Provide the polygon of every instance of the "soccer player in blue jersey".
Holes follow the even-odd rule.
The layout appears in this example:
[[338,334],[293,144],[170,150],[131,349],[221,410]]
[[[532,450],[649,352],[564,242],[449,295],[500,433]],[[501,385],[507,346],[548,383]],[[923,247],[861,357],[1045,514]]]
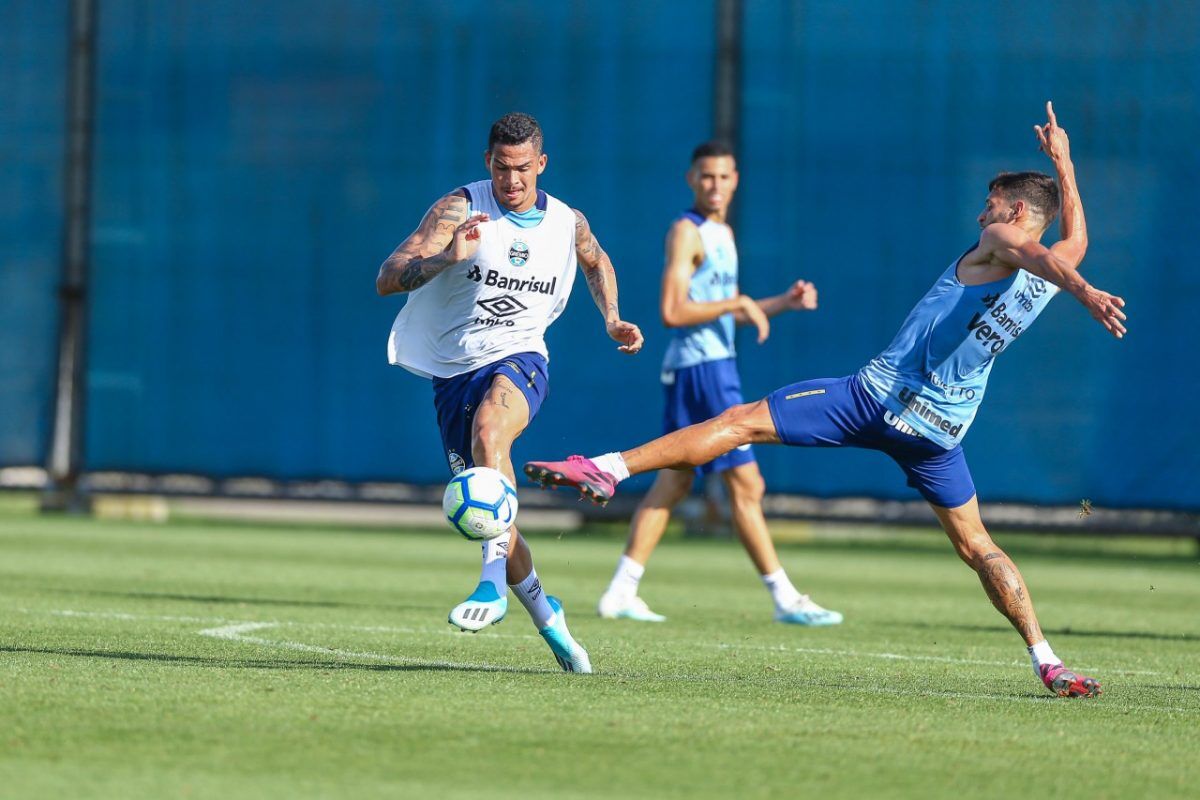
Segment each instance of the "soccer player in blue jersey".
[[[880,450],[893,458],[932,507],[961,559],[976,571],[989,599],[1024,638],[1036,674],[1047,688],[1059,696],[1097,696],[1102,688],[1096,679],[1067,670],[1045,640],[1022,576],[1010,558],[992,541],[981,519],[974,486],[960,443],[981,403],[993,361],[1032,323],[1059,289],[1075,297],[1106,330],[1119,339],[1125,335],[1124,300],[1090,285],[1077,271],[1089,243],[1067,137],[1047,102],[1047,123],[1034,127],[1040,146],[1053,163],[1058,180],[1038,172],[1001,173],[990,183],[986,203],[978,218],[980,240],[950,265],[911,312],[890,346],[857,373],[838,379],[811,380],[783,387],[759,402],[738,405],[708,421],[682,429],[634,449],[587,459],[576,455],[564,462],[529,462],[524,472],[537,483],[574,486],[595,502],[607,502],[619,481],[630,475],[663,468],[681,469],[705,463],[746,443],[826,447],[848,446]],[[1039,241],[1061,209],[1061,240],[1047,248]]]
[[[732,149],[720,142],[707,142],[694,149],[686,180],[693,193],[693,206],[672,224],[668,233],[661,299],[662,319],[673,332],[662,364],[665,398],[664,429],[668,433],[715,416],[732,406],[744,403],[736,363],[734,341],[735,323],[754,324],[760,344],[769,336],[769,318],[790,310],[815,310],[818,292],[810,282],[796,281],[782,294],[757,301],[739,292],[737,252],[732,229],[725,220],[739,180]],[[842,622],[841,614],[823,608],[795,589],[778,558],[760,504],[766,487],[749,443],[692,470],[660,470],[653,485],[633,516],[629,539],[610,584],[597,606],[600,617],[660,622],[666,618],[650,609],[637,592],[647,561],[663,535],[673,508],[690,492],[695,475],[720,475],[729,494],[733,527],[772,596],[778,622],[807,625],[830,625]]]

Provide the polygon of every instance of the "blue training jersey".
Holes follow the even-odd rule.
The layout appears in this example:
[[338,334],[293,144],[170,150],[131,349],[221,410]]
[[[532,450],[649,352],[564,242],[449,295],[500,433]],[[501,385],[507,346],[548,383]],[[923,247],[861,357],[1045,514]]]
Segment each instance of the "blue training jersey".
[[[703,244],[704,259],[693,274],[689,285],[688,299],[695,302],[710,302],[730,299],[738,294],[738,257],[731,228],[727,225],[710,220],[690,209],[681,216],[696,225]],[[725,314],[715,319],[699,325],[671,329],[671,338],[663,362],[664,373],[706,362],[735,357],[734,333],[735,323],[733,314]]]
[[890,346],[858,373],[864,387],[871,396],[923,435],[949,450],[959,444],[972,422],[983,397],[994,359],[1028,328],[1059,290],[1056,286],[1021,269],[1004,279],[979,285],[967,286],[960,282],[956,272],[962,256],[957,258],[909,314]]

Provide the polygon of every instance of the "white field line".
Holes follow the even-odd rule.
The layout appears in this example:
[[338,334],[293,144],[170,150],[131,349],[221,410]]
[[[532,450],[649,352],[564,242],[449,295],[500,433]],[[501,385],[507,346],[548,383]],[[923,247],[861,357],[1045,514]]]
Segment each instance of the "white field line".
[[[200,635],[271,648],[301,651],[361,660],[372,660],[411,666],[503,672],[513,671],[557,674],[558,670],[541,669],[517,670],[491,665],[404,658],[368,652],[358,652],[288,641],[280,641],[245,635],[254,631],[280,627],[288,623],[244,622],[198,631]],[[836,690],[879,695],[933,697],[952,699],[1034,703],[1043,705],[1054,700],[1049,697],[1027,697],[993,693],[970,693],[941,690],[916,690],[855,685],[835,685],[819,684]],[[1154,706],[1138,705],[1139,710],[1196,714],[1199,710],[1172,706]],[[712,680],[713,676],[673,675],[676,680]],[[625,677],[616,673],[614,677]]]
[[[821,648],[806,648],[777,645],[717,644],[708,646],[733,650],[753,650],[769,652],[789,652],[846,657],[873,658],[887,660],[932,662],[956,664],[1006,667],[1023,666],[1027,663],[1023,660],[1001,661],[970,659],[946,656],[889,653],[887,652],[867,652]],[[1157,671],[1081,666],[1074,667],[1086,671],[1126,674],[1149,675],[1159,675],[1164,674]]]
[[[275,640],[246,635],[254,631],[277,627],[321,628],[338,630],[428,634],[438,631],[382,626],[352,626],[322,623],[309,623],[278,621],[238,621],[219,618],[63,610],[42,611],[22,608],[17,610],[31,614],[41,613],[67,617],[83,617],[140,621],[186,622],[207,624],[224,623],[218,627],[201,630],[198,634],[263,647],[314,653],[351,659],[376,661],[407,666],[499,672],[531,672],[557,674],[556,670],[521,669],[495,665],[416,659],[369,652],[350,651],[297,642]],[[907,689],[846,684],[827,687],[841,691],[892,696],[937,697],[948,699],[1046,704],[1049,698],[1028,697],[989,693],[971,693],[940,690]],[[805,652],[824,655],[871,657],[916,661],[934,659],[997,666],[1012,666],[1009,662],[972,661],[947,657],[906,656],[888,653],[866,653],[818,648],[788,648],[784,646],[709,644],[710,647]],[[1186,707],[1138,704],[1137,711],[1197,714],[1200,710]],[[720,676],[671,675],[674,680],[715,680]],[[488,638],[531,638],[527,636],[490,634]],[[623,673],[613,673],[613,677],[629,677]]]
[[[138,621],[154,621],[236,625],[247,624],[259,624],[281,627],[330,629],[351,632],[391,633],[412,635],[461,636],[459,632],[446,629],[432,629],[391,626],[360,626],[331,623],[280,621],[275,620],[255,622],[214,617],[133,614],[122,612],[104,612],[65,610],[46,610],[18,609],[24,613],[43,613],[55,616],[84,617]],[[750,644],[671,642],[689,648],[698,647],[737,651],[778,652],[898,661],[929,662],[1010,668],[1025,666],[1025,660],[1000,661],[996,660],[969,659],[946,656],[861,651],[841,649],[796,647],[785,645],[758,645]],[[1134,675],[1161,676],[1161,671],[1100,667],[1080,666],[1076,668],[1090,671]],[[507,634],[490,632],[480,640],[499,639],[533,639],[533,634]],[[321,649],[332,654],[337,651]]]
[[515,668],[486,664],[419,659],[367,652],[351,651],[297,642],[266,639],[245,634],[259,630],[280,627],[286,623],[262,622],[241,622],[198,631],[199,635],[265,647],[334,656],[342,658],[383,662],[400,666],[479,671],[557,674],[560,670]]

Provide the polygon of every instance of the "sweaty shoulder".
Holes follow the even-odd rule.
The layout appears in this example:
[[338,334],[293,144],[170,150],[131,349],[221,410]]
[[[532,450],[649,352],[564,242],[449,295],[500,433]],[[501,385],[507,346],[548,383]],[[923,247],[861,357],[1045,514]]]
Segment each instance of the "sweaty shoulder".
[[969,266],[994,263],[996,251],[1019,245],[1030,237],[1023,230],[1016,226],[1005,223],[992,223],[982,230],[978,245],[962,257],[961,264]]
[[687,255],[703,255],[703,245],[698,226],[692,215],[685,214],[676,219],[668,229],[667,240],[668,249],[672,254]]
[[469,203],[469,196],[465,187],[460,187],[445,194],[436,201],[434,205],[435,208],[450,208],[461,207],[465,208]]
[[1026,242],[1031,238],[1024,230],[1012,224],[996,222],[991,224],[984,228],[981,234],[979,250],[990,254],[1000,247],[1006,247],[1017,246]]
[[983,229],[978,245],[963,255],[958,264],[958,279],[968,285],[990,282],[1007,276],[1017,267],[1001,257],[1001,254],[1021,245],[1029,239],[1028,234],[1019,227],[1005,223],[992,223]]
[[675,221],[671,223],[671,227],[667,229],[667,235],[668,239],[679,239],[700,241],[700,222],[696,222],[696,217],[690,213],[684,213],[684,215],[677,217]]

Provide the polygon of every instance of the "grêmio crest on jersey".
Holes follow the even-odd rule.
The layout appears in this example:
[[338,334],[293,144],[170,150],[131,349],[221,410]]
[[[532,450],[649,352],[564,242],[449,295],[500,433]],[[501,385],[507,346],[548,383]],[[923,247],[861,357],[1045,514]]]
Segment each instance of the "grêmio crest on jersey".
[[518,240],[514,240],[509,248],[508,256],[510,264],[515,267],[521,267],[525,266],[529,259],[530,255],[529,246],[525,242]]

